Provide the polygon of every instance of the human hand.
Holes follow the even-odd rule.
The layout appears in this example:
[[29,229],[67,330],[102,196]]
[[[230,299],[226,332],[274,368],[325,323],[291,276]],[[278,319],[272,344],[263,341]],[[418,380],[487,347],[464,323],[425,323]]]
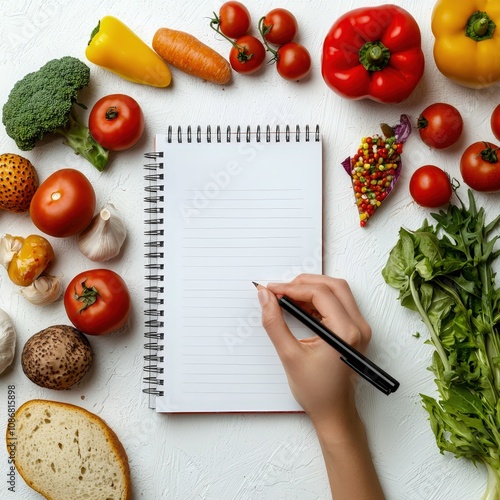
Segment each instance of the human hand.
[[330,429],[342,429],[357,416],[354,394],[354,382],[357,377],[351,368],[341,361],[339,353],[319,337],[315,336],[304,339],[297,339],[290,330],[283,317],[276,295],[285,295],[298,302],[317,317],[330,329],[362,353],[366,348],[371,337],[371,329],[361,314],[349,286],[345,280],[319,275],[302,274],[289,283],[283,284],[270,284],[265,288],[259,285],[258,294],[262,309],[262,323],[275,347],[286,372],[291,390],[295,398],[309,416],[316,427],[324,423]]

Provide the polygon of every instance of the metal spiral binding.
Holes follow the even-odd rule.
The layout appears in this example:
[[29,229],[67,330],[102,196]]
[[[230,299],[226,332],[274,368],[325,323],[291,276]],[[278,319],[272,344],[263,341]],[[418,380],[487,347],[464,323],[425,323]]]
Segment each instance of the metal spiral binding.
[[[187,127],[184,134],[182,127],[178,126],[175,132],[172,126],[168,126],[167,137],[167,142],[172,143],[176,137],[178,143],[188,142],[186,143],[193,143],[196,137],[196,142],[200,144],[204,140],[208,143],[212,143],[214,135],[216,143],[221,143],[225,137],[225,142],[231,143],[234,138],[238,143],[243,141],[248,142],[256,141],[261,143],[261,128],[259,124],[253,133],[251,126],[247,126],[244,133],[239,125],[236,128],[236,132],[233,132],[230,125],[226,129],[226,134],[224,135],[220,126],[216,127],[215,134],[212,130],[212,126],[208,125],[204,133],[201,126],[196,126],[196,132],[194,135],[191,125]],[[287,142],[300,142],[302,135],[300,125],[295,126],[295,134],[292,133],[290,126],[286,125],[284,133],[277,124],[273,132],[270,125],[266,125],[265,142],[271,142],[273,135],[276,142],[281,142],[282,138]],[[304,140],[308,143],[311,139],[311,134],[310,125],[305,126]],[[314,131],[314,141],[320,142],[320,128],[317,124]],[[144,167],[154,170],[156,169],[150,168],[156,164],[149,164]],[[164,153],[159,153],[162,158]],[[147,153],[151,155],[155,153]],[[146,156],[151,158],[152,156]]]
[[151,152],[144,155],[148,160],[154,160],[144,164],[144,179],[145,183],[144,210],[145,261],[144,314],[144,337],[146,341],[143,348],[147,351],[144,357],[144,385],[143,392],[149,395],[149,407],[154,408],[156,396],[163,396],[163,382],[162,378],[163,370],[160,364],[163,360],[163,346],[159,343],[163,338],[163,299],[159,296],[163,291],[163,265],[161,261],[164,255],[164,232],[162,228],[163,220],[163,209],[161,205],[164,199],[163,194],[163,152]]

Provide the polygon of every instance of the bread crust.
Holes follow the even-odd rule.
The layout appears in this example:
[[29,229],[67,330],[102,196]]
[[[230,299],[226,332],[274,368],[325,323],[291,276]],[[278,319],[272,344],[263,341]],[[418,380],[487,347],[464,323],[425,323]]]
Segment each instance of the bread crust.
[[[102,418],[91,412],[79,406],[69,403],[39,399],[33,399],[22,404],[17,410],[14,417],[16,423],[14,433],[14,437],[11,433],[13,429],[7,429],[6,436],[6,440],[7,446],[10,442],[15,444],[18,440],[18,423],[30,409],[41,406],[44,409],[49,409],[61,410],[69,412],[75,412],[79,414],[95,424],[102,430],[107,440],[110,450],[114,455],[119,466],[124,480],[124,492],[120,500],[132,500],[132,495],[131,480],[129,463],[127,454],[122,444],[116,434]],[[10,455],[13,459],[17,470],[26,483],[33,489],[42,495],[48,500],[62,500],[49,496],[48,492],[44,491],[36,483],[36,479],[30,477],[16,458],[15,447],[14,445],[14,453]]]

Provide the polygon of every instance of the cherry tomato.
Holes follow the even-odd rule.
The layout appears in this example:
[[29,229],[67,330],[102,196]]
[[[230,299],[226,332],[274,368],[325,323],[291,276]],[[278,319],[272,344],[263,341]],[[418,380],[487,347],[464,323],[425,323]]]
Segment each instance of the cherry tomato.
[[250,35],[246,35],[237,39],[230,52],[229,60],[233,69],[238,72],[244,74],[250,74],[254,73],[260,69],[264,63],[265,59],[266,51],[263,44],[255,37]]
[[222,5],[219,11],[219,27],[222,33],[226,35],[227,37],[235,39],[239,38],[247,34],[250,28],[251,18],[248,9],[241,3],[237,1],[228,1]]
[[107,269],[94,269],[80,273],[72,279],[64,293],[64,306],[69,319],[78,330],[90,335],[104,335],[118,331],[125,327],[129,318],[131,309],[131,297],[125,281],[115,272]]
[[30,208],[30,215],[33,222],[38,229],[45,233],[55,237],[68,237],[83,231],[90,223],[94,214],[96,203],[96,198],[94,190],[90,182],[80,171],[73,169],[60,169],[52,174],[40,185],[31,201]]
[[452,189],[449,177],[443,170],[436,166],[432,165],[426,165],[417,169],[412,175],[409,186],[411,196],[418,205],[429,208],[435,208],[446,204],[450,201],[452,194]]
[[494,110],[491,116],[491,128],[494,135],[496,139],[500,141],[500,103]]
[[261,33],[269,43],[280,46],[292,41],[296,36],[298,29],[298,25],[295,16],[287,10],[282,8],[276,8],[267,13],[267,14],[261,21]]
[[461,135],[463,127],[463,122],[460,112],[454,107],[445,103],[436,103],[429,106],[423,111],[418,119],[417,125],[421,139],[427,145],[436,149],[444,149],[449,147],[457,142]]
[[290,42],[280,47],[277,52],[277,63],[276,61],[277,70],[281,77],[287,80],[296,81],[303,78],[309,74],[311,67],[311,58],[307,49],[303,46],[294,42]]
[[102,98],[96,102],[91,111],[89,117],[89,126],[90,132],[93,137],[100,145],[109,150],[118,151],[129,149],[135,145],[142,136],[144,129],[144,118],[141,108],[135,99],[125,94],[112,94]]
[[460,170],[464,181],[472,190],[487,192],[500,191],[500,176],[499,147],[487,142],[475,142],[468,147],[464,152],[460,161]]

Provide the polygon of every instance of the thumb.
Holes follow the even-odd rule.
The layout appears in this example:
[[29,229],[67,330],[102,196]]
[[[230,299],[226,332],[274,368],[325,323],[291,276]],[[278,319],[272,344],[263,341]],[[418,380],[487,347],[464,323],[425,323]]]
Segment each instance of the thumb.
[[287,357],[300,348],[299,342],[289,329],[283,317],[282,310],[278,303],[276,296],[266,288],[259,285],[258,290],[258,298],[262,308],[262,323],[280,358]]

